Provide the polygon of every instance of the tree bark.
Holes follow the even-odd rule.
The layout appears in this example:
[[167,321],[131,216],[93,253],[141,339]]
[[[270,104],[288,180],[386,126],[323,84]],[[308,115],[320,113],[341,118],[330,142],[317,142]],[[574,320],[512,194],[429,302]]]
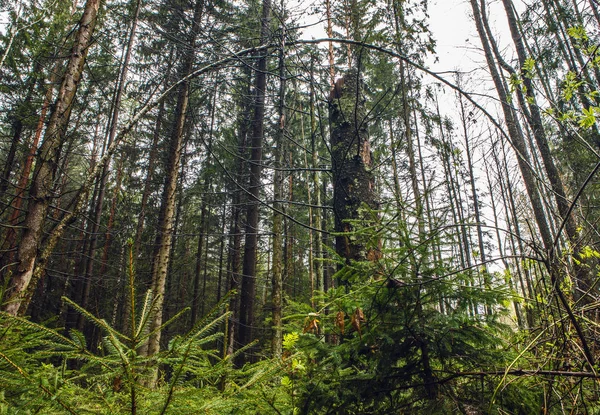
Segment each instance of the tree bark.
[[[529,110],[526,114],[526,119],[533,133],[555,201],[560,219],[565,222],[565,228],[567,236],[573,250],[574,276],[575,281],[574,294],[576,299],[581,298],[592,286],[591,276],[587,272],[583,263],[584,259],[577,253],[579,239],[578,230],[578,225],[573,215],[569,213],[570,203],[566,196],[566,192],[561,178],[552,156],[544,128],[540,111],[536,101],[535,92],[531,77],[524,73],[520,73],[525,89],[517,92],[520,97],[521,106],[525,106],[526,101]],[[524,39],[519,30],[516,13],[511,0],[502,0],[506,13],[511,36],[516,49],[520,68],[525,68],[527,56]]]
[[56,174],[65,132],[89,48],[91,44],[99,6],[99,0],[87,0],[79,25],[74,44],[51,116],[37,158],[33,181],[30,191],[30,200],[25,221],[25,229],[18,248],[17,257],[19,264],[10,282],[10,291],[4,309],[8,313],[16,315],[21,305],[23,293],[27,290],[32,277],[40,245],[40,241],[50,201],[53,197],[52,188]]
[[[242,203],[246,196],[242,197],[242,190],[245,186],[244,173],[247,167],[246,163],[247,143],[250,125],[249,121],[251,117],[252,109],[251,103],[246,98],[252,96],[252,73],[249,67],[244,67],[245,85],[246,89],[242,99],[238,122],[238,138],[237,157],[238,161],[235,176],[232,184],[233,188],[231,223],[229,231],[228,274],[230,291],[236,290],[238,294],[241,282],[242,211]],[[238,337],[239,318],[240,312],[239,306],[240,302],[239,295],[232,295],[229,308],[232,313],[228,330],[228,337],[224,353],[230,356],[234,351],[235,341]]]
[[[93,273],[95,254],[97,244],[100,231],[100,225],[104,208],[104,201],[110,169],[110,158],[104,165],[99,184],[93,217],[92,217],[88,248],[86,255],[86,264],[84,272],[84,287],[80,304],[83,308],[87,308],[92,284],[94,278]],[[108,125],[108,135],[105,146],[106,149],[110,147],[117,133],[118,122],[121,106],[121,102],[128,75],[130,58],[135,41],[136,32],[141,3],[141,0],[133,0],[135,3],[132,22],[129,32],[128,39],[115,90],[112,105],[112,113]],[[80,331],[83,327],[84,319],[81,313],[77,324]]]
[[[240,302],[240,314],[238,332],[238,344],[243,347],[252,341],[253,331],[256,282],[257,249],[259,225],[259,202],[261,182],[262,160],[262,150],[264,131],[265,103],[267,60],[266,52],[261,52],[258,59],[255,82],[255,92],[254,111],[251,128],[251,141],[250,178],[249,189],[250,199],[247,205],[244,253]],[[260,36],[261,45],[267,44],[269,36],[269,26],[271,11],[271,0],[263,0]],[[241,355],[238,363],[242,364],[249,360],[250,354]]]
[[336,237],[336,253],[347,262],[368,260],[371,255],[378,255],[377,250],[369,247],[363,237],[356,234],[360,227],[355,221],[362,221],[366,224],[373,222],[372,213],[363,209],[377,209],[377,204],[374,186],[374,178],[371,170],[372,162],[370,145],[367,134],[366,110],[362,78],[356,70],[349,70],[343,78],[337,81],[330,95],[330,108],[332,172],[334,193],[333,204],[335,219],[335,231],[339,233]]
[[20,217],[22,213],[21,208],[25,198],[25,194],[30,178],[31,171],[38,147],[41,136],[44,129],[44,124],[54,89],[52,85],[55,80],[55,74],[60,66],[57,64],[54,71],[51,72],[49,79],[40,114],[36,127],[34,138],[29,150],[26,156],[17,186],[15,198],[13,200],[11,206],[12,211],[9,221],[11,228],[8,229],[4,243],[4,248],[10,253],[0,261],[0,266],[4,271],[0,273],[2,281],[14,260],[16,247],[15,242],[17,235],[16,228],[18,225]]
[[14,164],[17,151],[17,149],[21,143],[21,139],[25,125],[25,118],[30,108],[35,86],[37,82],[37,75],[41,70],[41,65],[37,62],[34,67],[33,72],[27,79],[26,84],[28,85],[25,99],[17,105],[13,115],[11,115],[12,133],[12,137],[11,144],[8,151],[2,175],[0,179],[0,195],[5,195],[10,183],[13,172],[15,168]]
[[[190,329],[194,327],[197,322],[200,309],[200,301],[202,301],[202,308],[204,308],[204,289],[202,295],[200,293],[200,283],[202,271],[207,265],[204,260],[205,252],[208,248],[205,244],[207,237],[206,233],[207,233],[206,219],[208,210],[207,203],[207,183],[205,182],[202,202],[200,210],[201,210],[198,241],[196,253],[196,260],[193,284],[193,293],[190,320]],[[200,315],[201,317],[203,314],[203,309]]]
[[[315,203],[318,207],[322,206],[321,192],[318,156],[317,139],[317,121],[315,107],[316,96],[314,87],[315,83],[313,77],[314,73],[313,69],[314,59],[311,63],[310,108],[311,132],[311,149],[312,155],[311,162],[311,166],[314,170],[312,176],[313,191],[315,195]],[[322,231],[321,215],[319,215],[318,208],[314,210],[312,217],[312,225],[315,229],[314,244],[314,251],[317,257],[314,265],[317,290],[323,292],[325,288],[322,256],[323,258]]]
[[283,179],[281,169],[283,165],[283,148],[285,136],[285,90],[286,86],[284,52],[285,46],[285,26],[284,24],[279,53],[279,78],[280,76],[278,111],[279,113],[279,127],[277,132],[274,157],[275,159],[275,165],[273,181],[273,208],[272,269],[272,330],[271,349],[273,357],[281,357],[282,353],[283,330],[282,313],[283,278],[283,240],[282,236],[283,232],[283,219],[281,214],[283,193]]
[[553,240],[545,213],[545,211],[536,183],[530,162],[530,158],[528,149],[524,139],[520,132],[517,124],[518,122],[510,105],[506,88],[498,70],[493,54],[483,23],[483,17],[477,0],[470,0],[473,11],[476,27],[482,44],[489,69],[498,94],[503,112],[512,146],[517,154],[518,163],[533,210],[534,215],[544,248],[549,251],[552,246]]
[[[134,257],[136,261],[139,259],[142,234],[144,229],[146,212],[148,204],[152,191],[152,183],[158,157],[158,144],[161,132],[165,110],[165,101],[162,100],[159,107],[153,132],[152,140],[150,147],[148,165],[140,204],[140,208],[138,216],[134,241]],[[166,73],[164,90],[166,90],[169,77],[172,67],[173,48],[171,48]]]
[[[161,330],[159,330],[163,322],[163,308],[165,292],[165,287],[169,265],[174,226],[176,197],[180,162],[183,149],[184,128],[189,101],[190,81],[186,80],[181,83],[178,92],[173,129],[168,145],[168,157],[165,170],[166,174],[165,183],[162,196],[159,230],[157,237],[157,250],[154,258],[152,270],[152,290],[156,299],[150,322],[150,332],[154,332],[148,340],[147,356],[151,356],[157,353],[160,349]],[[196,39],[200,31],[200,26],[204,5],[204,0],[197,0],[195,7],[190,39],[181,70],[181,76],[185,77],[192,72],[194,63]]]

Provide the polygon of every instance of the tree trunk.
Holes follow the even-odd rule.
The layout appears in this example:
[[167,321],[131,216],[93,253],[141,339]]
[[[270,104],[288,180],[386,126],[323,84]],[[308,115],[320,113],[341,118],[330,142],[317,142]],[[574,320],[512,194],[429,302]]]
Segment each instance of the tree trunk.
[[[236,290],[238,294],[241,283],[241,255],[242,233],[241,229],[242,217],[242,202],[247,196],[242,197],[242,190],[245,186],[244,173],[246,170],[246,161],[247,144],[252,106],[246,99],[242,99],[241,109],[237,123],[239,128],[238,139],[237,157],[240,161],[237,165],[235,178],[232,184],[233,187],[231,224],[229,232],[228,272],[229,282],[229,290]],[[239,306],[239,294],[231,297],[229,308],[232,313],[228,330],[228,336],[224,353],[230,356],[234,351],[235,341],[238,337],[239,317],[240,313]],[[252,73],[248,67],[244,67],[244,73],[247,88],[244,97],[251,97]]]
[[112,236],[112,230],[114,225],[117,205],[118,198],[121,191],[121,187],[124,167],[124,160],[121,159],[117,169],[116,183],[113,192],[111,204],[108,221],[105,236],[105,241],[99,274],[100,276],[104,276],[107,268],[109,254],[113,239]]
[[[503,200],[511,244],[514,255],[525,255],[525,250],[519,217],[515,202],[515,196],[513,192],[513,183],[510,177],[506,155],[506,148],[502,141],[503,160],[502,164],[496,150],[496,143],[492,143],[492,154],[499,173],[499,183],[501,187],[501,195]],[[515,263],[516,267],[519,272],[519,280],[523,296],[529,301],[538,304],[534,289],[535,284],[528,266],[521,273],[521,260],[516,258]],[[529,327],[534,327],[534,318],[531,307],[526,307],[526,315]],[[525,279],[522,278],[525,274]]]
[[[469,176],[469,182],[471,189],[471,193],[476,226],[478,246],[481,266],[477,268],[481,278],[483,278],[483,285],[486,290],[492,289],[491,288],[490,274],[489,276],[486,263],[486,253],[482,227],[478,195],[476,185],[474,169],[472,159],[472,150],[470,146],[468,130],[467,124],[469,119],[466,113],[462,95],[459,94],[460,115],[465,143],[465,151],[467,158],[467,168]],[[486,305],[486,312],[489,316],[492,312],[490,307]]]
[[[258,59],[255,83],[255,91],[254,112],[251,129],[251,142],[250,177],[249,190],[250,198],[247,209],[246,218],[247,222],[246,226],[240,302],[240,310],[238,334],[238,342],[240,346],[245,346],[253,340],[254,306],[257,273],[256,272],[258,235],[259,229],[259,203],[261,180],[262,147],[264,132],[265,99],[266,85],[267,55],[262,51]],[[269,35],[269,26],[271,11],[271,0],[263,0],[260,36],[261,45],[267,44]],[[249,360],[249,355],[240,356],[239,364]]]
[[[569,213],[570,202],[567,198],[561,177],[552,157],[544,128],[540,111],[536,101],[535,92],[532,82],[531,77],[522,72],[521,77],[525,88],[517,92],[523,107],[527,101],[529,112],[525,112],[527,121],[533,133],[554,197],[560,219],[565,222],[565,228],[571,247],[574,251],[573,258],[575,277],[574,295],[576,299],[580,298],[592,287],[592,281],[581,256],[577,254],[578,240],[578,225],[573,215]],[[518,28],[517,17],[511,0],[502,0],[505,9],[512,38],[516,48],[520,68],[524,68],[526,63],[527,55],[523,38]],[[521,94],[526,95],[525,100]]]
[[366,111],[362,78],[356,70],[351,70],[342,78],[337,81],[330,95],[331,149],[334,196],[333,204],[335,219],[335,230],[340,233],[336,238],[336,253],[347,262],[367,260],[380,254],[371,246],[367,246],[368,241],[356,234],[360,227],[355,224],[357,220],[364,221],[365,225],[373,222],[372,213],[363,210],[364,208],[377,209],[373,175],[371,171],[372,162],[370,145],[367,134]]
[[[161,132],[165,110],[165,101],[162,100],[159,107],[151,143],[147,170],[144,182],[144,187],[140,204],[140,208],[138,216],[134,241],[134,257],[136,261],[139,259],[141,244],[141,240],[145,222],[146,211],[152,191],[152,183],[158,157],[158,144]],[[165,80],[165,89],[167,88],[167,84],[172,67],[173,48],[171,49],[168,62],[167,73]]]
[[219,250],[218,271],[217,292],[216,303],[218,304],[221,300],[222,296],[223,274],[223,268],[225,244],[225,226],[227,219],[226,212],[227,214],[227,204],[223,203],[222,211],[220,221],[220,231],[219,235],[220,243]]
[[12,138],[11,142],[4,166],[2,176],[0,179],[0,195],[5,195],[10,183],[12,175],[15,169],[14,165],[17,149],[21,143],[21,139],[24,128],[24,119],[29,112],[36,82],[37,82],[37,74],[42,70],[38,61],[35,66],[32,73],[27,79],[26,84],[28,85],[26,96],[22,103],[17,104],[14,114],[11,115],[12,133]]
[[[508,281],[509,287],[516,295],[519,292],[513,280],[514,276],[511,270],[510,263],[506,256],[500,228],[500,222],[495,195],[497,193],[494,188],[491,174],[492,168],[484,157],[484,164],[490,200],[490,208],[491,206],[494,221],[494,225],[498,247],[498,251],[502,259],[505,270],[505,277]],[[513,299],[513,305],[517,321],[518,328],[523,329],[526,327],[522,316],[521,305],[516,299]],[[520,269],[517,267],[517,273],[520,277]],[[525,298],[524,291],[521,295]],[[517,265],[520,261],[516,261]]]
[[518,163],[533,210],[534,215],[542,241],[544,248],[550,250],[553,244],[553,240],[545,213],[545,211],[536,183],[532,170],[529,153],[524,139],[519,131],[518,122],[510,105],[506,88],[497,68],[489,41],[483,25],[483,17],[479,7],[478,0],[470,0],[473,11],[476,27],[482,43],[487,63],[489,68],[499,97],[512,146],[517,154]]
[[[215,77],[215,83],[212,98],[212,103],[209,133],[208,132],[207,154],[203,171],[204,179],[202,195],[200,225],[200,230],[196,256],[196,263],[194,276],[192,306],[191,313],[191,328],[194,327],[198,319],[199,300],[202,299],[201,305],[200,316],[203,316],[206,304],[205,287],[206,289],[208,240],[209,227],[207,218],[209,201],[208,200],[208,192],[210,188],[210,178],[209,174],[211,163],[210,159],[212,156],[212,144],[214,129],[216,101],[217,99],[217,80]],[[200,294],[200,276],[203,270],[203,283],[202,294]]]
[[320,180],[317,143],[317,122],[315,108],[315,96],[314,81],[312,78],[314,73],[313,69],[314,61],[311,61],[310,109],[311,131],[311,153],[312,151],[311,166],[313,169],[312,177],[313,191],[315,195],[315,203],[317,207],[311,216],[312,220],[312,225],[315,229],[314,244],[314,251],[317,257],[314,265],[317,290],[323,292],[325,289],[322,258],[323,254],[322,239],[321,231],[322,233],[321,220],[317,209],[322,209]]
[[[190,320],[190,328],[194,327],[198,320],[198,313],[200,309],[199,301],[202,301],[202,309],[203,309],[205,300],[204,295],[204,289],[201,297],[200,290],[200,283],[202,271],[207,265],[204,260],[205,252],[208,248],[205,244],[207,237],[206,233],[207,233],[206,219],[208,210],[207,203],[207,183],[205,182],[202,202],[200,210],[201,211],[198,241],[196,253],[196,260],[193,284],[193,293]],[[203,316],[203,310],[202,311],[199,316]]]
[[588,1],[593,12],[593,14],[596,20],[597,25],[600,26],[600,13],[598,9],[597,0],[588,0]]
[[[84,288],[80,304],[83,308],[87,308],[92,284],[94,279],[93,270],[95,253],[99,235],[106,190],[110,168],[110,158],[104,165],[98,189],[98,194],[95,203],[94,213],[92,217],[88,249],[85,256],[86,260],[86,266],[84,272]],[[130,58],[134,44],[141,2],[141,0],[133,0],[135,3],[134,12],[124,56],[114,93],[114,98],[112,104],[112,112],[108,127],[108,136],[104,148],[108,149],[111,145],[117,133],[118,119],[120,113],[122,96],[128,75]],[[84,317],[80,314],[78,325],[79,330],[83,329]]]
[[11,205],[12,210],[9,222],[12,227],[8,229],[4,243],[5,249],[9,251],[9,255],[0,261],[0,266],[3,270],[0,274],[2,282],[7,272],[13,264],[16,249],[15,240],[17,235],[16,228],[18,225],[21,214],[21,209],[25,196],[25,192],[30,179],[30,174],[44,127],[46,116],[52,97],[55,74],[58,70],[60,66],[57,64],[54,71],[51,72],[48,83],[41,110],[40,116],[38,120],[33,141],[26,156],[17,186],[16,193]]
[[[271,349],[273,357],[281,357],[282,353],[283,330],[282,315],[283,273],[283,240],[282,236],[283,232],[283,219],[281,214],[283,193],[283,180],[281,168],[283,167],[283,148],[285,136],[285,90],[286,86],[284,52],[285,44],[285,32],[281,36],[281,42],[279,54],[279,74],[280,78],[278,110],[279,114],[279,128],[276,138],[274,158],[275,160],[275,165],[273,181],[273,227],[272,250],[272,321],[271,325],[272,329]],[[285,24],[282,28],[285,30]]]
[[16,316],[21,305],[23,293],[27,290],[32,277],[40,245],[40,241],[50,202],[53,196],[52,188],[56,174],[65,132],[90,45],[99,7],[99,0],[87,0],[75,39],[75,43],[73,47],[52,113],[38,155],[34,174],[34,178],[30,191],[30,200],[25,221],[25,229],[18,248],[17,257],[19,264],[10,282],[10,290],[5,307],[5,311]]
[[[157,236],[157,251],[154,258],[152,270],[152,290],[156,300],[152,311],[150,323],[150,332],[154,332],[148,340],[147,356],[151,356],[157,353],[160,349],[161,330],[159,330],[163,322],[163,308],[167,275],[169,266],[175,215],[176,193],[180,163],[183,147],[184,129],[189,100],[190,80],[185,80],[179,86],[173,129],[168,145],[168,157],[165,170],[166,175],[161,204],[161,210],[158,235]],[[182,78],[191,73],[194,63],[196,38],[200,31],[200,24],[204,7],[204,0],[197,0],[195,7],[193,21],[188,49],[180,73]]]

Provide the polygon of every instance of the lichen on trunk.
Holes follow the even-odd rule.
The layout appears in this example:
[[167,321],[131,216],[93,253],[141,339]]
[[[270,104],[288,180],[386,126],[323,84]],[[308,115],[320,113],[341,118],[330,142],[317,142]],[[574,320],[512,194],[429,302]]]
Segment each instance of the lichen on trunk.
[[359,72],[355,69],[351,69],[341,78],[337,80],[330,94],[331,149],[334,192],[333,208],[335,216],[336,252],[348,262],[376,259],[379,255],[378,247],[356,233],[361,224],[371,224],[374,219],[372,211],[377,209],[376,193],[374,186],[374,177],[371,170],[372,164],[371,150],[368,137],[366,101],[363,94],[364,84]]

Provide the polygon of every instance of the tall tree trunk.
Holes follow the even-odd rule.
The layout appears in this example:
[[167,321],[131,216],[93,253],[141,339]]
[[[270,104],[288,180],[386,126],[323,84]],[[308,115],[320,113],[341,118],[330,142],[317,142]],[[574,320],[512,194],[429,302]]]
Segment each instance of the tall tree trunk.
[[27,89],[26,97],[21,103],[17,104],[14,114],[11,115],[12,133],[12,138],[11,143],[4,165],[2,176],[0,179],[0,195],[5,195],[10,183],[10,179],[15,169],[14,165],[17,149],[21,143],[21,139],[25,125],[24,122],[26,116],[29,112],[37,80],[38,74],[41,70],[41,66],[38,61],[34,67],[33,72],[26,81]]
[[452,140],[452,136],[448,138],[448,147],[449,151],[448,158],[448,169],[450,173],[450,185],[454,194],[453,198],[455,202],[458,219],[459,219],[460,233],[462,240],[461,246],[463,251],[464,263],[469,270],[472,265],[472,251],[471,246],[472,246],[467,229],[467,219],[468,213],[466,212],[462,196],[463,192],[461,184],[461,174],[460,170],[462,163],[454,149],[456,148]]
[[549,225],[545,214],[545,210],[538,190],[536,185],[536,181],[531,166],[529,152],[526,144],[517,124],[518,122],[512,109],[509,103],[510,102],[505,85],[497,68],[492,49],[483,24],[484,17],[483,17],[477,0],[470,0],[477,30],[482,43],[487,63],[489,68],[499,97],[512,146],[517,154],[518,163],[533,210],[534,215],[542,241],[544,248],[550,250],[553,244],[553,240]]
[[[171,278],[167,278],[163,295],[165,307],[163,305],[163,321],[169,320],[179,310],[175,310],[178,304],[184,304],[186,301],[186,289],[188,285],[189,276],[186,270],[182,272],[177,273]],[[177,192],[175,207],[175,215],[172,228],[172,232],[171,243],[169,253],[169,260],[166,274],[170,275],[173,268],[173,263],[171,258],[175,258],[178,240],[175,236],[182,225],[182,209],[184,197],[184,191]],[[177,188],[182,190],[186,177],[186,154],[182,154],[180,163],[180,172],[178,176],[178,181]],[[169,331],[173,326],[168,326],[163,333],[165,337],[169,338]],[[182,149],[186,147],[187,140],[182,141]],[[184,252],[189,252],[187,245],[184,244]],[[189,137],[185,134],[186,139]]]
[[[505,213],[510,232],[511,242],[515,245],[512,247],[514,254],[525,255],[525,250],[519,217],[515,201],[515,196],[513,190],[513,182],[510,178],[510,171],[509,173],[506,151],[506,147],[502,141],[502,158],[503,162],[501,163],[499,155],[497,153],[495,143],[492,146],[492,154],[499,173],[499,183],[501,187],[501,193],[505,209]],[[534,283],[530,270],[523,270],[526,274],[526,285],[523,279],[520,279],[521,289],[524,296],[528,296],[528,301],[534,301],[536,298],[534,291]],[[527,307],[528,325],[533,328],[533,316]],[[517,260],[516,263],[518,269],[521,265],[521,261]],[[515,237],[517,240],[516,244],[514,241]],[[518,275],[522,276],[523,272]]]
[[[144,229],[146,212],[148,204],[152,191],[152,182],[154,178],[154,173],[158,157],[158,143],[161,136],[161,132],[165,111],[165,100],[162,100],[159,107],[153,132],[152,140],[150,147],[148,165],[144,182],[144,187],[140,204],[140,208],[138,216],[134,241],[134,257],[136,261],[139,259],[142,234]],[[173,48],[171,48],[167,65],[164,90],[168,88],[168,84],[172,68]]]
[[281,212],[282,208],[283,190],[283,180],[281,168],[283,167],[283,147],[285,136],[285,90],[286,86],[284,52],[285,46],[285,24],[282,27],[284,31],[281,35],[281,42],[279,54],[279,74],[280,78],[278,110],[279,114],[279,127],[276,139],[274,156],[275,160],[275,165],[273,181],[273,227],[272,250],[272,321],[271,325],[272,329],[271,350],[274,357],[281,357],[282,353],[283,330],[282,319],[283,273],[283,241],[282,237],[283,231],[282,223],[283,223]]
[[115,186],[113,192],[110,210],[105,235],[105,241],[99,274],[101,276],[105,275],[106,270],[108,263],[108,259],[113,239],[112,232],[114,225],[116,213],[117,203],[121,189],[124,167],[124,160],[121,159],[117,168],[117,174]]
[[[333,89],[335,82],[335,66],[334,53],[333,42],[329,40],[328,45],[328,53],[329,67],[330,81],[330,85]],[[326,9],[327,31],[327,35],[330,39],[333,38],[333,29],[331,11],[331,0],[325,0],[326,4]]]
[[[206,302],[205,292],[207,271],[208,231],[209,229],[207,215],[209,214],[208,209],[209,202],[208,197],[210,186],[210,178],[209,173],[211,164],[213,136],[214,132],[215,114],[217,95],[217,78],[215,78],[215,83],[212,98],[212,102],[209,133],[208,132],[207,154],[203,168],[204,182],[202,188],[202,195],[200,225],[200,230],[196,256],[196,263],[193,286],[193,293],[191,315],[191,327],[193,328],[198,320],[199,300],[202,299],[201,305],[200,316],[203,316]],[[202,271],[204,276],[202,294],[200,294],[200,278]]]
[[0,272],[0,281],[2,281],[7,272],[14,263],[15,251],[16,247],[15,242],[17,234],[16,229],[18,225],[21,214],[21,209],[25,196],[25,192],[30,179],[30,174],[36,154],[41,136],[44,129],[44,124],[54,89],[53,84],[55,80],[55,74],[61,66],[57,63],[55,66],[55,70],[51,72],[45,94],[39,118],[37,124],[32,144],[26,156],[17,186],[16,193],[11,205],[12,210],[9,222],[11,226],[7,232],[3,247],[10,253],[0,261],[0,267],[3,271]]
[[537,188],[530,161],[529,153],[524,139],[519,129],[518,121],[509,103],[507,88],[498,71],[490,45],[490,40],[483,25],[484,20],[477,0],[470,0],[477,30],[482,43],[487,62],[500,100],[512,146],[517,154],[517,159],[533,211],[537,226],[541,237],[544,250],[550,254],[544,265],[550,277],[552,287],[558,301],[566,312],[569,320],[574,327],[586,360],[589,366],[594,366],[595,359],[590,350],[589,344],[575,315],[566,297],[562,291],[561,285],[563,273],[559,266],[556,256],[552,254],[554,250],[554,242],[551,230],[546,217],[544,206]]
[[[200,294],[200,283],[202,271],[207,265],[204,260],[205,252],[208,248],[205,244],[207,237],[207,225],[206,227],[208,209],[207,194],[208,185],[207,184],[208,179],[205,177],[205,183],[203,186],[204,189],[202,199],[200,220],[198,241],[196,253],[196,260],[193,284],[193,293],[190,320],[190,328],[194,327],[198,320],[198,313],[200,310],[200,301],[202,301],[202,307],[203,309],[205,300],[203,294]],[[199,314],[203,316],[203,311]]]
[[[242,213],[242,201],[246,196],[242,197],[242,190],[245,185],[244,174],[247,167],[246,161],[247,143],[250,125],[248,120],[250,120],[252,108],[251,103],[242,98],[240,115],[238,119],[238,140],[237,157],[238,161],[234,183],[232,183],[233,188],[232,207],[232,218],[229,233],[230,241],[229,241],[228,264],[229,290],[239,290],[241,283],[241,279]],[[229,308],[232,313],[228,329],[228,338],[226,343],[224,353],[230,356],[234,351],[235,341],[238,337],[239,319],[240,311],[239,306],[240,302],[239,295],[235,295],[231,297]],[[244,67],[244,74],[246,78],[246,86],[245,97],[250,97],[252,92],[252,73],[248,67]]]
[[[186,80],[181,83],[179,88],[172,132],[168,145],[168,157],[165,168],[166,176],[162,197],[159,230],[157,237],[157,249],[152,268],[152,290],[156,300],[152,311],[149,329],[152,334],[148,340],[147,356],[151,356],[157,353],[160,349],[161,332],[160,328],[163,322],[163,309],[165,290],[173,236],[177,187],[180,163],[183,147],[184,128],[189,101],[190,81]],[[182,78],[192,73],[194,63],[196,39],[200,31],[200,25],[204,7],[204,0],[196,0],[190,37],[180,74]]]
[[[507,258],[501,234],[500,224],[500,220],[495,197],[497,193],[494,188],[491,174],[492,168],[484,157],[484,164],[490,200],[490,205],[493,215],[495,232],[498,245],[498,251],[502,259],[505,270],[505,277],[508,281],[510,289],[516,294],[519,292],[514,282],[514,276],[510,266],[510,262]],[[525,324],[522,315],[521,305],[516,298],[513,301],[513,305],[519,329],[525,328]],[[520,269],[518,267],[517,273],[521,279]],[[522,296],[523,298],[525,296],[523,291]]]
[[[92,217],[88,248],[86,255],[86,264],[84,272],[84,287],[80,304],[83,308],[87,308],[92,284],[94,279],[93,273],[93,269],[95,261],[95,253],[99,235],[106,190],[110,169],[110,158],[104,165],[98,189],[98,194],[95,203],[94,213]],[[133,0],[135,5],[127,43],[120,71],[115,89],[112,105],[112,112],[108,127],[108,137],[105,144],[105,150],[110,147],[116,136],[123,92],[128,75],[130,58],[135,41],[135,37],[140,9],[141,0]],[[77,327],[81,330],[85,319],[80,313]]]
[[[528,74],[521,73],[524,89],[517,92],[523,107],[527,101],[529,111],[526,114],[526,119],[533,133],[554,197],[560,219],[565,222],[565,228],[568,239],[574,252],[573,257],[575,285],[574,290],[575,299],[581,298],[590,289],[592,284],[590,276],[586,269],[585,260],[577,253],[578,241],[578,225],[573,215],[569,213],[570,203],[568,199],[558,170],[552,156],[544,128],[540,111],[536,101],[535,91],[531,78]],[[519,30],[516,14],[512,0],[502,0],[506,13],[512,39],[516,49],[520,68],[524,68],[526,64],[527,54],[523,37]],[[525,100],[521,95],[525,94]]]
[[218,273],[217,292],[216,303],[221,302],[222,294],[223,276],[224,272],[223,268],[225,244],[225,228],[227,220],[227,204],[223,203],[222,211],[220,220],[221,222],[219,237],[220,241],[218,267]]
[[[287,181],[287,202],[285,205],[283,210],[285,214],[284,219],[284,230],[285,234],[284,249],[284,269],[283,274],[285,279],[289,281],[290,277],[292,281],[288,285],[292,298],[297,298],[297,282],[295,270],[294,251],[294,245],[295,231],[294,224],[288,216],[294,201],[294,177],[292,174],[288,174]],[[294,164],[291,150],[290,147],[291,145],[288,141],[284,147],[285,154],[283,158],[287,157],[288,161],[288,168],[293,169]]]
[[[262,147],[264,132],[265,98],[266,86],[267,57],[265,52],[261,52],[258,59],[255,82],[255,90],[254,111],[251,129],[251,140],[250,177],[249,190],[250,198],[247,209],[243,266],[240,299],[240,313],[238,333],[238,343],[243,347],[252,341],[253,332],[256,280],[257,250],[259,226],[259,203],[261,180]],[[269,36],[269,26],[271,11],[271,0],[263,0],[260,36],[261,45],[267,44]],[[249,355],[240,356],[240,364],[248,360]]]
[[325,288],[322,257],[323,257],[322,237],[321,233],[322,229],[320,216],[317,209],[322,209],[320,180],[318,156],[317,142],[317,121],[315,107],[316,94],[315,93],[313,76],[314,72],[313,70],[314,60],[311,60],[310,104],[311,138],[311,154],[312,152],[311,166],[313,169],[312,177],[313,191],[315,195],[315,203],[317,207],[313,212],[312,225],[315,229],[314,246],[314,251],[317,256],[317,259],[314,264],[317,290],[323,292]]
[[[459,94],[460,115],[465,143],[465,151],[467,158],[467,168],[469,176],[469,182],[471,189],[471,194],[473,206],[473,210],[475,217],[475,224],[477,233],[477,237],[481,266],[477,268],[483,281],[484,288],[488,290],[491,289],[491,283],[486,264],[486,250],[483,235],[481,215],[480,212],[479,199],[477,191],[474,169],[472,159],[472,148],[470,147],[468,129],[467,125],[469,119],[466,113],[462,95]],[[486,313],[491,315],[492,311],[491,308],[486,305]]]
[[21,305],[23,293],[27,290],[32,277],[40,245],[40,240],[48,211],[49,204],[53,196],[52,189],[56,174],[65,132],[89,48],[91,44],[99,6],[99,0],[87,0],[79,25],[74,44],[51,116],[38,155],[34,174],[34,178],[30,191],[30,200],[25,221],[25,229],[20,242],[17,254],[18,265],[10,282],[10,291],[4,308],[6,312],[16,315]]
[[[414,147],[416,142],[418,146],[418,137],[416,141],[414,136],[411,122],[410,95],[410,75],[403,60],[399,62],[400,80],[400,85],[402,97],[402,107],[400,116],[404,125],[404,134],[406,142],[406,150],[408,158],[410,179],[414,200],[418,230],[419,233],[418,238],[420,242],[426,240],[425,229],[424,210],[422,193],[419,185],[419,181],[417,171],[417,164]],[[398,51],[403,54],[403,45],[404,13],[401,3],[397,1],[393,1],[392,8],[393,15],[394,35]],[[411,258],[414,267],[417,261],[415,255],[411,253]],[[422,260],[427,264],[427,258],[423,256]]]
[[459,264],[463,269],[467,269],[467,259],[465,255],[465,244],[461,242],[463,226],[463,221],[459,217],[459,213],[463,209],[459,210],[456,205],[458,199],[455,195],[455,189],[453,171],[451,159],[452,145],[451,141],[447,137],[439,107],[438,101],[436,95],[436,111],[439,121],[439,129],[441,140],[439,151],[443,167],[447,194],[454,225],[457,226],[456,235],[456,243],[451,245],[457,248],[458,252]]
[[372,162],[370,145],[367,134],[366,109],[362,78],[357,70],[350,70],[343,78],[337,81],[330,95],[331,150],[334,197],[335,230],[340,233],[336,238],[336,252],[349,263],[353,261],[363,261],[379,255],[363,238],[356,235],[357,227],[352,221],[361,220],[368,224],[374,222],[370,212],[361,211],[363,204],[372,209],[377,209],[373,175],[371,171]]
[[600,13],[598,9],[598,5],[597,0],[588,0],[588,1],[593,12],[594,18],[595,16],[597,26],[599,26],[600,28]]

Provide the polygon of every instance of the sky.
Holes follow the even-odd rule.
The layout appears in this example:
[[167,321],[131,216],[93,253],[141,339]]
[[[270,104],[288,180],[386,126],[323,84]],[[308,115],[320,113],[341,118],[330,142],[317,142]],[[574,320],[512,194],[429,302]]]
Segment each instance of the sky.
[[[436,71],[444,71],[458,69],[466,71],[485,66],[485,60],[481,51],[481,44],[471,15],[472,11],[468,0],[429,0],[429,27],[437,41],[436,54],[439,62],[435,63],[431,58],[428,63]],[[510,34],[503,5],[499,0],[488,1],[489,23],[502,51],[506,54],[505,58],[510,61],[511,57],[507,48],[510,43]],[[514,3],[518,11],[523,9],[522,2],[517,0]]]
[[437,56],[440,63],[428,62],[438,70],[452,70],[464,64],[466,60],[470,60],[468,50],[477,44],[474,40],[474,25],[471,19],[468,15],[470,8],[466,0],[434,0],[429,4],[430,22],[429,26],[432,31],[437,42]]

